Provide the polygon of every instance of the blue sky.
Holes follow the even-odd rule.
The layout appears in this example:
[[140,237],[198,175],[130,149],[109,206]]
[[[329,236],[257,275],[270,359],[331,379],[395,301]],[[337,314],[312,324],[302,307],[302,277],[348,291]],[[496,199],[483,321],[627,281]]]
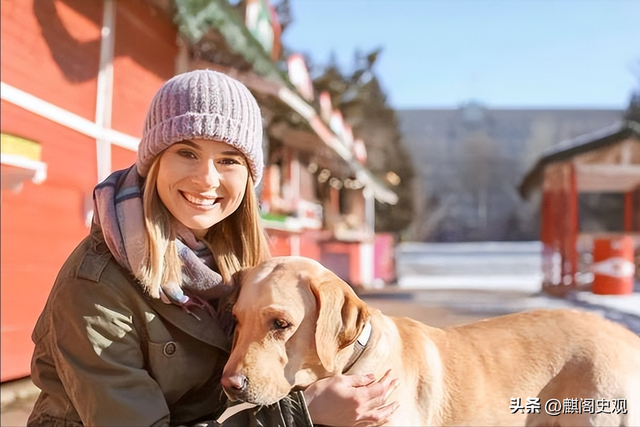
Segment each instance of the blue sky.
[[379,47],[383,49],[374,68],[393,108],[413,108],[456,107],[465,101],[476,100],[491,107],[538,108],[626,108],[632,90],[640,83],[640,0],[290,0],[293,21],[283,33],[283,42],[288,49],[308,55],[316,65],[327,64],[333,52],[343,70],[352,72],[354,51],[369,52]]

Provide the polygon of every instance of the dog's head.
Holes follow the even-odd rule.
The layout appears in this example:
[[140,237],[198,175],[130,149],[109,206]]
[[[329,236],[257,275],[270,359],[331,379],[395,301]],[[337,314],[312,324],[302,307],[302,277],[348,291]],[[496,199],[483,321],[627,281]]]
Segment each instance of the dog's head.
[[304,388],[317,379],[339,372],[343,368],[350,356],[350,352],[340,352],[355,341],[360,334],[369,316],[365,303],[357,297],[349,285],[314,260],[300,257],[276,257],[254,268],[243,271],[235,277],[240,290],[233,312],[237,322],[232,352],[223,372],[222,383],[226,393],[233,400],[241,400],[261,405],[271,404],[286,396],[295,387]]

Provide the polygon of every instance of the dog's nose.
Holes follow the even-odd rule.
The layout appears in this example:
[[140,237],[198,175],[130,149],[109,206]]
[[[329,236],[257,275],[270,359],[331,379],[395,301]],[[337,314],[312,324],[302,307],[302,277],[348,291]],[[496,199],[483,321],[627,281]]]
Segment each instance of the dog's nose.
[[242,390],[246,387],[247,379],[244,375],[236,374],[237,375],[225,376],[221,380],[223,387],[230,389],[238,390]]
[[224,376],[221,379],[221,384],[223,388],[229,397],[237,397],[246,389],[248,381],[245,375],[237,374],[236,375]]

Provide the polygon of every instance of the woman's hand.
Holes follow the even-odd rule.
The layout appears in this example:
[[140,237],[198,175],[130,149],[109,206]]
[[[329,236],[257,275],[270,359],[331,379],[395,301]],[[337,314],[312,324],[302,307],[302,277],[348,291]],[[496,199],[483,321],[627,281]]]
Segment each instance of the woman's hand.
[[390,371],[387,371],[381,379],[376,381],[373,375],[338,375],[319,380],[308,387],[304,392],[307,404],[313,423],[331,426],[377,426],[386,422],[399,406],[397,401],[388,402],[389,397],[399,384],[397,379],[390,380]]

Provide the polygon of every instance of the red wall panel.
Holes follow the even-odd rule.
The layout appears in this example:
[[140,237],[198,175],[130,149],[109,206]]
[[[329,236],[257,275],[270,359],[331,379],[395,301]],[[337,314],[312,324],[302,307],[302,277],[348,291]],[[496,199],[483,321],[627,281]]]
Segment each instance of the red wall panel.
[[136,152],[120,147],[113,145],[112,148],[112,170],[119,170],[127,168],[131,166],[136,160],[137,156]]
[[81,0],[22,0],[3,2],[0,10],[2,24],[0,28],[2,62],[0,68],[2,81],[58,106],[90,120],[95,119],[96,87],[96,76],[98,71],[102,12],[102,2]]
[[291,249],[290,234],[286,232],[279,230],[271,229],[267,229],[266,231],[268,238],[269,248],[272,256],[286,256],[291,255]]
[[176,43],[177,31],[171,19],[153,9],[148,3],[140,0],[117,1],[117,5],[114,60],[114,92],[112,122],[113,128],[134,136],[140,136],[148,107],[153,96],[160,86],[175,74],[175,60],[178,49]]

